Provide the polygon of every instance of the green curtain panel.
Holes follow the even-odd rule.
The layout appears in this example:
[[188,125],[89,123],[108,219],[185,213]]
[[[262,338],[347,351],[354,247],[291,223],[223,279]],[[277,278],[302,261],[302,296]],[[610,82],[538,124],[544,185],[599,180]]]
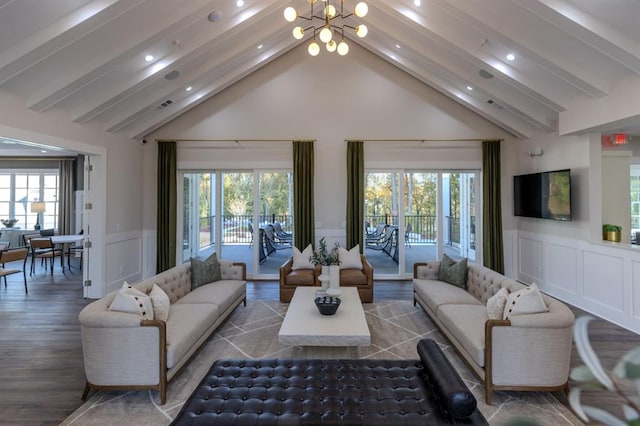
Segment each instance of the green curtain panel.
[[313,141],[293,141],[293,192],[294,236],[294,245],[302,251],[309,244],[314,244],[315,238],[314,193],[314,145]]
[[157,274],[175,266],[176,260],[177,201],[177,164],[176,141],[170,141],[168,142],[158,142],[158,176],[157,180],[158,184],[157,229],[157,257],[156,265]]
[[350,249],[359,243],[361,253],[363,252],[364,232],[363,228],[364,210],[364,143],[361,141],[348,141],[347,148],[347,200],[346,223],[346,240],[347,248]]
[[500,140],[493,141],[483,141],[482,148],[483,146],[483,253],[484,265],[500,273],[504,273],[503,233],[502,228],[501,201]]

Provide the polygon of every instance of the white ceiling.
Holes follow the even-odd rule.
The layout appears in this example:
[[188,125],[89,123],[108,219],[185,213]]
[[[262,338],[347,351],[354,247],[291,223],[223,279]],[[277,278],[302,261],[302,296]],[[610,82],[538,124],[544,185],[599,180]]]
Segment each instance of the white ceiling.
[[[25,97],[27,108],[37,111],[63,109],[74,123],[98,122],[106,130],[139,139],[301,43],[309,44],[309,34],[299,42],[290,35],[294,25],[283,20],[283,9],[289,5],[308,15],[308,1],[248,0],[239,8],[234,0],[0,0],[0,87]],[[640,0],[424,0],[417,7],[412,0],[368,0],[369,14],[361,21],[369,27],[369,35],[364,40],[348,34],[350,44],[355,42],[520,138],[558,130],[558,114],[580,99],[594,100],[607,96],[618,81],[640,73]],[[614,130],[637,132],[640,128],[630,126]],[[355,1],[346,0],[345,9],[352,11]],[[150,63],[143,59],[148,53],[155,57]],[[505,59],[508,53],[516,54],[515,61]]]

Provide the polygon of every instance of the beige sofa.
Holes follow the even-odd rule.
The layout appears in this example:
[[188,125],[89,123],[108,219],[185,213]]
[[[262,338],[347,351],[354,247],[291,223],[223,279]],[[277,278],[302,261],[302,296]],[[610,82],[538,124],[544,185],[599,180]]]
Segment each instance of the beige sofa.
[[438,280],[439,261],[414,264],[414,304],[418,302],[447,337],[466,362],[484,382],[487,404],[491,404],[492,390],[517,390],[548,391],[562,389],[567,391],[572,347],[572,331],[575,318],[571,310],[560,301],[543,294],[549,312],[515,315],[508,320],[488,318],[486,301],[504,286],[511,294],[527,286],[481,265],[469,263],[467,270],[467,290]]
[[111,293],[85,307],[79,314],[81,329],[85,372],[87,380],[82,398],[86,399],[90,388],[108,390],[112,389],[135,390],[153,389],[159,391],[162,405],[166,402],[167,384],[200,346],[242,301],[246,305],[246,264],[219,260],[222,280],[203,285],[191,291],[191,263],[184,263],[132,286],[148,295],[155,282],[169,296],[170,304],[168,320],[143,320],[140,315],[108,310],[117,292]]

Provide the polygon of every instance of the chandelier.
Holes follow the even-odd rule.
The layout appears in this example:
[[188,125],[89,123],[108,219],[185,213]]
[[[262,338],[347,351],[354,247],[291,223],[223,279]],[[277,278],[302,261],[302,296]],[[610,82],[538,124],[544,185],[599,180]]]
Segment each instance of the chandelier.
[[[299,18],[303,20],[308,21],[309,25],[305,29],[301,26],[296,26],[293,30],[293,37],[298,40],[302,39],[306,31],[313,29],[313,37],[311,42],[308,46],[308,51],[311,56],[317,56],[320,51],[320,47],[316,40],[316,33],[321,42],[325,44],[327,51],[332,52],[337,51],[339,55],[343,56],[347,54],[349,50],[349,46],[344,39],[345,28],[353,30],[357,36],[362,38],[366,36],[368,32],[366,25],[362,24],[355,26],[349,25],[347,20],[354,15],[357,17],[362,18],[368,14],[368,5],[363,1],[357,3],[352,13],[345,13],[343,4],[344,0],[333,1],[329,0],[307,0],[310,4],[310,12],[309,16],[305,16],[299,15],[293,7],[287,7],[284,11],[284,17],[287,22],[294,22]],[[314,3],[320,3],[321,15],[316,15],[317,7],[314,11]],[[335,41],[336,36],[340,36],[340,42]]]

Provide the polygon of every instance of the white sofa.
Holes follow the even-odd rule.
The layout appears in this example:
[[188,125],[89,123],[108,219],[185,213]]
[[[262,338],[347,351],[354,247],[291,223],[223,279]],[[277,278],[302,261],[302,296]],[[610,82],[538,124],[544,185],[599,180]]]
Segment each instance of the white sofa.
[[414,304],[419,303],[450,341],[467,363],[484,382],[487,404],[491,404],[492,390],[530,390],[535,391],[568,390],[568,380],[572,347],[572,331],[575,318],[572,312],[566,305],[551,297],[541,294],[549,312],[514,315],[508,320],[500,319],[489,319],[486,306],[487,300],[504,287],[511,293],[527,287],[522,284],[481,265],[468,263],[466,279],[466,289],[438,280],[439,261],[414,264]]
[[84,365],[87,381],[82,398],[86,399],[91,388],[106,390],[114,389],[133,390],[153,389],[159,391],[162,405],[166,402],[167,384],[200,346],[242,301],[246,305],[246,264],[219,260],[222,280],[203,285],[191,291],[191,264],[186,262],[132,286],[148,295],[155,282],[169,296],[170,304],[168,320],[144,320],[137,314],[108,310],[117,292],[111,293],[85,307],[79,314],[83,347]]

